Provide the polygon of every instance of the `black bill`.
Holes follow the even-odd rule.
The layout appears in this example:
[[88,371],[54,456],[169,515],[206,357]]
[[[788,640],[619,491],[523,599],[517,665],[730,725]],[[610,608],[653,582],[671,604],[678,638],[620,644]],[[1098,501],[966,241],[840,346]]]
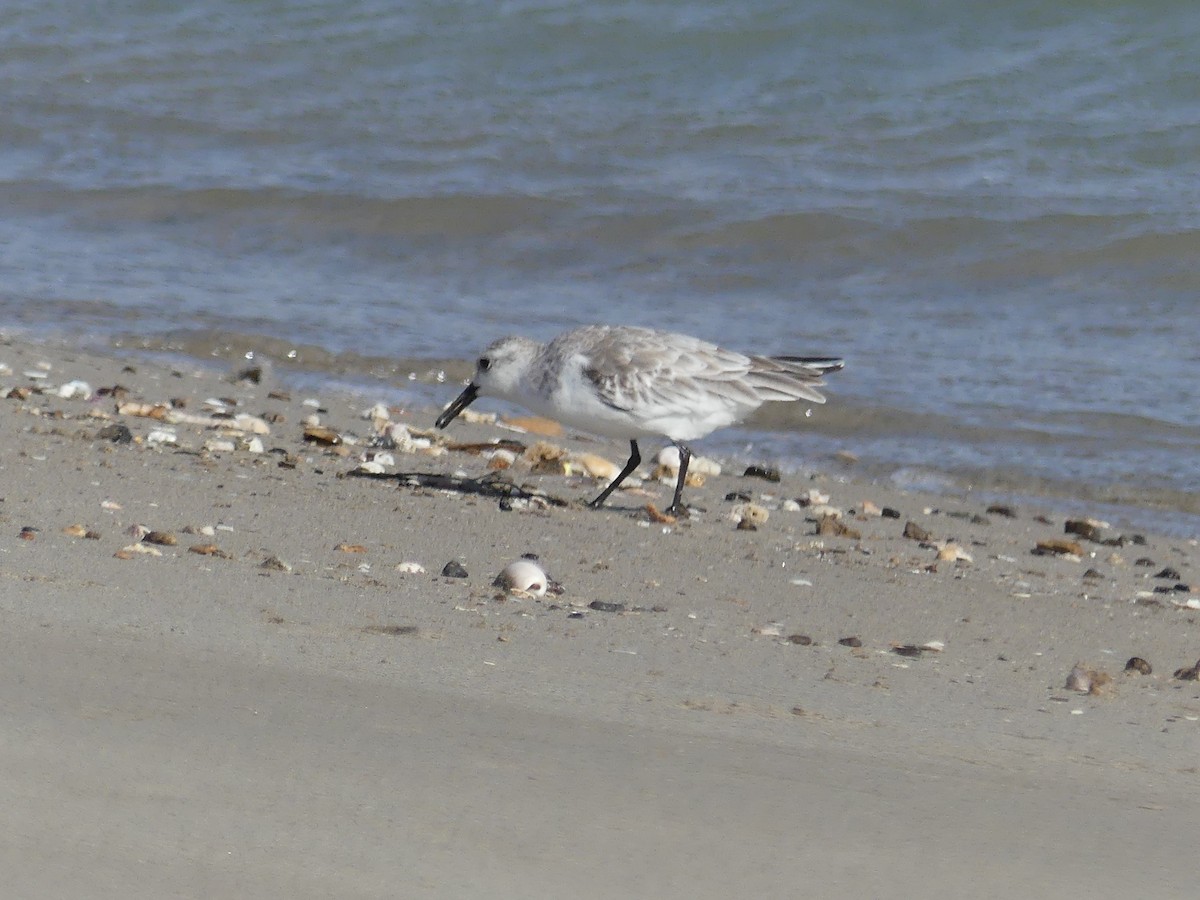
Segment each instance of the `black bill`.
[[435,426],[439,429],[443,429],[475,400],[478,395],[479,388],[473,383],[468,385],[456,399],[444,409],[435,422]]

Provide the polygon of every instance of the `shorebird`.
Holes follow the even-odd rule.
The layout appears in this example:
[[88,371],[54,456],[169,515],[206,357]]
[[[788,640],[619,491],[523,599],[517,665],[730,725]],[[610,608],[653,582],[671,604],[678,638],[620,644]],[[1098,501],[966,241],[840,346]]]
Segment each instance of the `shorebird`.
[[520,336],[502,338],[489,345],[478,359],[472,381],[443,411],[434,424],[441,430],[480,396],[505,399],[570,426],[602,436],[629,439],[631,453],[621,472],[588,506],[598,509],[641,462],[638,439],[659,436],[668,438],[679,450],[680,464],[670,514],[683,515],[682,492],[691,455],[687,442],[702,438],[716,430],[739,422],[767,401],[826,402],[819,390],[821,376],[842,369],[841,358],[743,355],[695,337],[640,327],[594,325],[572,329],[543,344]]

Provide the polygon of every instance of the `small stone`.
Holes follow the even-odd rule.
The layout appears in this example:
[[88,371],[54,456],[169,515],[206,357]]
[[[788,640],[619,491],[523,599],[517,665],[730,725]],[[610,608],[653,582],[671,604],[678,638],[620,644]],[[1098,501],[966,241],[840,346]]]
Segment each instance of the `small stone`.
[[617,603],[595,600],[588,604],[589,608],[593,610],[605,612],[623,612],[626,608],[624,603]]
[[900,511],[894,508],[885,506],[881,510],[881,515],[883,518],[896,519],[902,518]]
[[153,530],[146,533],[142,540],[147,543],[165,546],[176,546],[178,541],[175,535],[169,532],[157,531]]
[[133,439],[133,435],[131,431],[127,426],[117,423],[112,423],[98,430],[95,436],[97,440],[106,440],[119,444],[130,443]]
[[1104,578],[1101,572],[1094,568],[1090,568],[1083,573],[1082,578],[1086,580],[1098,580]]
[[417,626],[413,625],[369,625],[362,628],[363,633],[391,636],[407,636],[417,634],[419,630]]
[[813,639],[807,635],[799,633],[788,635],[787,641],[792,644],[803,646],[809,646],[813,644]]
[[1175,671],[1173,677],[1179,680],[1194,681],[1200,679],[1200,660],[1194,666],[1179,669]]
[[1182,576],[1178,570],[1171,567],[1165,567],[1151,577],[1159,579],[1179,580]]
[[776,468],[763,465],[751,465],[746,468],[743,473],[743,477],[749,477],[758,478],[770,482],[777,483],[781,481],[780,471]]
[[1001,504],[994,504],[987,507],[986,513],[1000,516],[1008,518],[1017,518],[1017,514],[1015,510],[1012,506]]
[[856,636],[847,636],[849,637],[844,637],[838,640],[839,645],[854,648],[859,648],[862,646],[862,642],[860,638]]
[[1153,567],[1157,564],[1153,560],[1147,557],[1141,557],[1136,560],[1135,561],[1134,565],[1138,567]]
[[919,657],[923,655],[923,651],[921,647],[914,645],[899,645],[892,648],[891,652],[904,657]]
[[461,563],[456,560],[451,560],[442,568],[441,575],[444,577],[464,579],[469,577],[467,570]]
[[1104,540],[1104,529],[1110,527],[1108,523],[1089,518],[1067,520],[1064,527],[1064,532],[1068,534],[1074,534],[1094,542],[1099,543]]
[[752,499],[751,494],[747,492],[736,491],[727,493],[724,499],[727,502],[743,502],[748,503]]
[[909,520],[904,526],[903,535],[904,537],[921,542],[930,540],[931,533],[913,521]]
[[824,516],[817,522],[816,535],[842,537],[854,540],[861,540],[861,532],[843,523],[840,519],[833,516]]
[[1140,657],[1131,657],[1125,665],[1124,672],[1135,672],[1144,675],[1150,675],[1152,672],[1152,668],[1149,662]]
[[28,541],[35,540],[39,529],[31,526],[23,526],[18,535],[20,539]]

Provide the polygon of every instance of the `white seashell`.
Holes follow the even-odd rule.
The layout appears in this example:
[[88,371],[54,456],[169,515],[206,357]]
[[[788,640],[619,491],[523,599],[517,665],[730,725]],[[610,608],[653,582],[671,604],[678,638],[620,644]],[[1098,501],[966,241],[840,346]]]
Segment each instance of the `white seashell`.
[[781,507],[784,511],[793,512],[800,511],[803,507],[795,500],[791,499],[787,499],[782,502]]
[[531,560],[521,559],[511,563],[505,567],[493,582],[494,586],[501,587],[511,592],[519,592],[529,594],[536,597],[544,596],[548,586],[548,577],[542,568]]
[[243,437],[240,442],[241,448],[247,452],[258,454],[265,452],[265,447],[260,437],[256,435],[248,438]]
[[204,536],[215,536],[216,530],[213,526],[209,525],[205,525],[198,528],[198,533]]
[[395,458],[391,452],[378,452],[373,454],[372,461],[382,466],[395,466]]
[[368,460],[360,463],[356,470],[370,474],[384,474],[386,470],[383,464],[376,460]]
[[810,506],[821,506],[829,503],[830,495],[823,493],[817,489],[811,488],[807,493],[806,497]]
[[44,371],[30,370],[23,373],[24,377],[34,380],[45,380],[49,375]]
[[169,444],[173,445],[177,443],[177,438],[176,434],[173,430],[163,429],[153,429],[146,435],[146,440],[148,444]]
[[384,402],[379,402],[371,407],[363,411],[361,415],[364,419],[376,421],[381,420],[385,421],[390,420],[390,412],[388,407]]
[[404,561],[396,565],[396,571],[406,574],[426,574],[426,569],[419,563],[412,561]]
[[1190,597],[1182,601],[1172,599],[1172,604],[1179,608],[1184,608],[1196,610],[1200,610],[1200,598]]
[[57,389],[57,396],[63,399],[86,399],[90,397],[92,393],[92,388],[86,381],[78,380],[74,380],[64,384]]
[[304,417],[301,423],[303,426],[314,427],[320,426],[320,417],[314,413]]
[[315,398],[306,398],[300,402],[302,406],[319,409],[321,405],[320,401]]
[[935,652],[942,652],[945,646],[944,642],[939,640],[933,640],[920,645],[920,649]]

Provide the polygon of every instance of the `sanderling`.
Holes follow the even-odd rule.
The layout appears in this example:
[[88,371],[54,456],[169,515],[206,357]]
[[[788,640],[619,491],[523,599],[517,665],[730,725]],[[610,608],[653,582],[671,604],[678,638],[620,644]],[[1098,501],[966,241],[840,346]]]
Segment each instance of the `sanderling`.
[[823,404],[826,398],[816,390],[822,375],[843,368],[841,358],[745,356],[691,336],[637,327],[592,325],[570,330],[543,344],[524,337],[506,337],[491,344],[478,359],[472,381],[435,421],[438,428],[444,428],[480,395],[511,400],[540,415],[597,435],[630,439],[631,456],[615,479],[588,505],[597,509],[641,462],[638,438],[664,436],[679,448],[680,465],[670,514],[683,515],[681,497],[691,453],[685,443],[741,421],[765,402],[805,400]]

